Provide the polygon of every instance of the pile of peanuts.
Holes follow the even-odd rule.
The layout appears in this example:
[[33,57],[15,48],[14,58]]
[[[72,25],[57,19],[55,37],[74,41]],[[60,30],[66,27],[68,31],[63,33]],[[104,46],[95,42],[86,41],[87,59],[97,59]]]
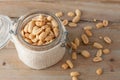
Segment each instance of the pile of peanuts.
[[40,15],[33,18],[25,25],[21,31],[21,34],[24,40],[28,43],[32,45],[38,46],[41,45],[49,44],[51,42],[56,38],[58,37],[59,33],[58,23],[56,21],[53,17],[46,15],[40,14]]
[[[74,68],[74,63],[73,65],[72,61],[73,60],[76,60],[77,58],[77,52],[76,52],[78,48],[80,45],[80,43],[83,42],[83,44],[87,46],[88,45],[90,45],[90,42],[89,37],[93,37],[93,33],[92,31],[93,27],[91,26],[85,26],[83,29],[84,33],[81,34],[81,41],[80,40],[77,36],[71,43],[66,43],[68,44],[67,46],[71,48],[72,48],[72,52],[71,57],[73,59],[71,60],[66,60],[66,62],[62,64],[61,68],[65,70],[69,68],[71,69]],[[73,17],[71,21],[69,21],[66,19],[65,18],[62,22],[64,26],[73,27],[71,28],[76,27],[77,27],[77,23],[80,21],[81,17],[81,11],[78,9],[76,9],[75,12],[68,12],[67,15],[69,17]],[[92,45],[92,47],[96,48],[97,49],[98,49],[95,56],[92,61],[96,63],[96,62],[100,62],[103,61],[102,55],[105,54],[109,54],[110,52],[110,50],[106,48],[104,48],[104,47],[101,43],[97,42],[93,42]],[[107,21],[109,20],[103,20],[102,22],[98,22],[95,27],[98,29],[102,28],[107,27],[109,22]],[[89,51],[84,49],[85,50],[81,50],[80,52],[81,56],[83,56],[85,58],[90,58],[91,56],[91,55]],[[106,44],[110,44],[112,43],[112,39],[111,41],[110,37],[106,36],[102,37],[103,36],[98,37],[103,40]],[[97,76],[98,75],[101,75],[103,73],[103,69],[102,68],[98,68],[96,71]],[[55,15],[60,18],[61,17],[63,16],[63,12],[57,12]],[[78,78],[72,76],[72,80],[78,80]],[[75,72],[75,74],[79,74],[79,72]],[[98,20],[94,19],[94,23],[95,22]],[[71,72],[72,75],[74,72]]]

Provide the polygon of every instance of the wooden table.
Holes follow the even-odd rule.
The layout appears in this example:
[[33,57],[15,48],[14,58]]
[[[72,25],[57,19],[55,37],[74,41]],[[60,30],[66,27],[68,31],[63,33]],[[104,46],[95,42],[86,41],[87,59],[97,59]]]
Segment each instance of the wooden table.
[[[65,60],[70,59],[71,59],[71,54],[70,54],[66,51],[65,57],[58,63],[55,65],[51,67],[44,70],[34,70],[29,68],[20,61],[17,55],[17,53],[13,43],[10,42],[7,46],[0,50],[0,80],[71,80],[71,78],[68,74],[72,71],[78,71],[82,74],[79,77],[80,80],[120,80],[120,31],[120,1],[118,0],[91,0],[91,2],[87,2],[90,0],[68,0],[63,0],[59,1],[51,0],[25,0],[27,1],[21,0],[0,0],[0,14],[3,14],[15,19],[30,11],[30,10],[37,9],[46,11],[46,10],[54,13],[59,11],[63,11],[65,15],[65,16],[60,19],[66,19],[70,20],[72,19],[66,16],[66,15],[68,11],[73,11],[77,8],[78,8],[82,11],[82,15],[81,20],[78,24],[78,27],[74,28],[71,28],[67,27],[68,32],[69,30],[69,35],[72,41],[75,37],[80,37],[80,36],[83,32],[82,27],[89,25],[95,28],[95,24],[98,22],[105,19],[109,20],[110,22],[109,26],[107,28],[97,29],[92,29],[93,35],[94,36],[90,38],[91,43],[95,41],[101,42],[104,46],[104,48],[109,48],[112,52],[108,55],[103,55],[103,59],[105,59],[101,62],[97,63],[92,62],[92,58],[93,58],[95,54],[97,49],[94,48],[90,46],[84,46],[82,43],[78,50],[80,51],[84,49],[88,50],[92,54],[91,58],[87,59],[84,58],[80,55],[78,55],[78,59],[75,61],[73,61],[75,67],[72,69],[65,70],[61,69],[61,64],[65,62]],[[104,41],[99,39],[99,36],[108,36],[113,39],[113,43],[109,45],[105,45]],[[100,67],[104,69],[104,71],[103,75],[99,76],[95,73],[95,70]],[[94,18],[97,19],[97,22],[92,21]]]

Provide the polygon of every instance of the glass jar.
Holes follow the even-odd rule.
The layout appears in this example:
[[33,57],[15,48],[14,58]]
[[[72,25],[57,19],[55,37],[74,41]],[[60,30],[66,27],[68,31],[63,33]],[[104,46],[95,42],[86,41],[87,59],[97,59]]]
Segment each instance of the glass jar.
[[[12,23],[8,17],[5,19],[9,19],[9,25],[6,26],[9,27],[8,32],[9,36],[11,36],[12,40],[13,44],[14,43],[18,53],[18,55],[21,61],[25,64],[31,68],[36,69],[43,69],[51,66],[55,64],[62,59],[65,53],[65,46],[63,46],[65,43],[67,32],[59,19],[54,15],[48,12],[40,11],[33,11],[25,15],[20,17],[18,21],[12,26],[14,26],[14,30],[13,27],[10,31],[10,25],[11,27]],[[20,33],[21,33],[22,28],[24,27],[26,23],[27,23],[33,18],[39,15],[39,14],[48,15],[52,16],[56,21],[58,24],[59,31],[59,35],[55,40],[48,44],[39,46],[35,46],[30,44],[26,42],[25,42]],[[10,37],[8,37],[6,42],[3,43],[7,43]],[[5,17],[7,16],[2,16]]]

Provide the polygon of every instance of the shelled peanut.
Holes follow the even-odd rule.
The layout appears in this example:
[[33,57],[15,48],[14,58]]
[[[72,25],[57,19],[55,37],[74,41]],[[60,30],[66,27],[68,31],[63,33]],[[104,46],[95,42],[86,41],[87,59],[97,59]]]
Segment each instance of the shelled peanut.
[[43,45],[51,43],[54,39],[58,37],[59,33],[58,23],[56,21],[52,16],[40,14],[40,15],[33,18],[25,25],[21,31],[21,34],[24,40],[28,43],[32,45]]

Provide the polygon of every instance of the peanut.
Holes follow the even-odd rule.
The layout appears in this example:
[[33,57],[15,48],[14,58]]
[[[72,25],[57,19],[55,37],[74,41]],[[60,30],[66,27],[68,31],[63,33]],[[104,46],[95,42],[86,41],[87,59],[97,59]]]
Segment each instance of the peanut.
[[84,34],[83,35],[82,33],[81,38],[84,44],[88,44],[89,42],[89,41],[88,37]]
[[31,34],[29,34],[29,39],[34,39],[35,37],[35,35]]
[[21,30],[21,34],[23,38],[25,34],[24,30]]
[[98,68],[96,71],[97,76],[98,75],[101,75],[103,72],[102,68]]
[[72,77],[72,80],[78,80],[78,78],[76,77]]
[[28,32],[31,33],[33,28],[35,25],[34,21],[30,21],[28,25]]
[[75,15],[75,13],[73,12],[68,12],[67,16],[68,15],[70,17],[74,17]]
[[105,36],[104,39],[105,42],[109,44],[113,43],[112,42],[112,41],[109,37]]
[[23,30],[25,31],[23,32],[28,32],[28,26],[30,25],[26,24]]
[[51,21],[52,19],[51,15],[50,17],[49,15],[47,18],[48,21]]
[[53,27],[57,27],[58,25],[58,23],[54,20],[51,21]]
[[93,60],[93,62],[101,62],[103,59],[100,57],[94,57]]
[[84,30],[91,30],[92,28],[92,26],[86,26],[85,25]]
[[80,21],[80,16],[75,16],[72,20],[73,23],[76,23]]
[[24,38],[24,39],[27,43],[32,44],[32,41],[30,39],[26,38]]
[[71,42],[72,48],[72,49],[76,50],[77,49],[77,45],[75,43]]
[[69,66],[67,65],[69,64],[64,63],[64,65],[63,63],[61,67],[66,70],[66,68],[67,70]]
[[102,50],[100,48],[97,52],[96,57],[101,57],[102,55]]
[[78,25],[76,23],[70,22],[68,25],[71,27],[76,27]]
[[63,13],[61,12],[57,12],[55,15],[58,17],[62,17],[63,15]]
[[74,52],[72,54],[72,59],[75,60],[77,59],[77,54],[78,53]]
[[39,40],[43,41],[43,39],[48,35],[44,32],[42,32],[39,36]]
[[94,42],[93,47],[98,48],[99,49],[104,47],[99,43],[97,42]]
[[92,36],[92,32],[89,30],[85,30],[86,35],[90,37]]
[[78,9],[75,10],[76,16],[81,16],[81,11]]
[[108,26],[108,20],[103,20],[103,26],[106,26],[104,27]]
[[68,20],[66,19],[64,20],[62,21],[64,22],[62,22],[64,26],[68,24]]
[[103,53],[105,54],[109,54],[110,52],[110,50],[108,49],[103,49]]
[[82,50],[81,53],[82,56],[86,58],[89,58],[90,57],[90,53],[86,50]]
[[35,22],[36,26],[40,27],[44,25],[45,25],[45,21],[37,21]]
[[96,28],[99,28],[97,29],[104,27],[103,23],[100,22],[96,24]]
[[43,43],[40,39],[37,44],[38,45],[42,45]]
[[74,42],[77,46],[77,48],[80,44],[80,40],[77,38],[75,38]]
[[72,62],[70,61],[72,60],[66,60],[66,62],[70,68],[73,68],[74,67]]
[[59,32],[58,28],[53,28],[53,30],[56,38],[58,36]]
[[72,72],[70,74],[71,77],[76,77],[80,75],[80,73],[76,71]]

